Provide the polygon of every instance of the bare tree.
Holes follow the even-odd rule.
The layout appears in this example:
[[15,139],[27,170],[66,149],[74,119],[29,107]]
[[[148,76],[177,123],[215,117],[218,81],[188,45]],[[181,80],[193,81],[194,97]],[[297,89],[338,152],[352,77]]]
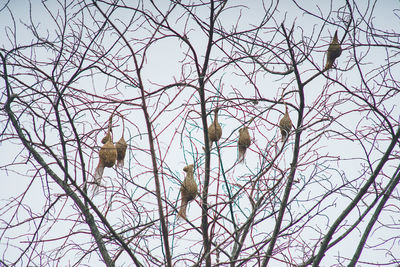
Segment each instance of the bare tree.
[[[19,2],[8,1],[0,7],[3,41],[0,49],[2,86],[1,105],[0,169],[4,182],[1,191],[0,216],[0,265],[70,266],[104,264],[108,266],[134,265],[139,266],[276,266],[391,265],[400,264],[399,191],[400,167],[399,162],[400,144],[399,79],[400,32],[397,7],[374,2],[334,1],[318,5],[294,1],[174,1],[159,3],[152,1],[54,1],[28,2],[30,9],[21,9]],[[193,175],[199,194],[191,193],[185,218],[178,215],[186,175]],[[248,129],[251,142],[246,141],[246,157],[238,157],[239,129]],[[222,130],[222,138],[215,138],[208,133],[217,129],[216,118]],[[126,140],[127,150],[123,161],[120,148],[118,140]]]

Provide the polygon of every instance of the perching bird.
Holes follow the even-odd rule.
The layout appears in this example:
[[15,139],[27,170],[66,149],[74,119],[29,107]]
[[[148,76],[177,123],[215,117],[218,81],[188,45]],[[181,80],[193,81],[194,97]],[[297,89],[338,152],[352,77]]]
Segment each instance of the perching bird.
[[107,139],[106,142],[101,148],[99,152],[99,162],[97,167],[95,171],[94,182],[95,183],[95,187],[93,191],[96,193],[98,189],[98,186],[100,186],[105,166],[106,167],[113,167],[116,161],[117,157],[117,150],[112,141],[112,138],[110,134],[110,138]]
[[327,59],[325,68],[326,70],[332,68],[334,62],[336,58],[337,58],[341,55],[342,51],[342,49],[340,43],[338,42],[337,29],[336,31],[332,40],[332,41],[329,46],[327,52]]
[[115,145],[117,152],[117,167],[121,167],[121,169],[124,165],[124,160],[127,148],[127,144],[123,136],[123,134],[120,139]]
[[215,108],[214,112],[215,112],[214,116],[214,120],[212,124],[208,127],[208,131],[209,147],[211,148],[214,141],[216,142],[221,138],[222,134],[222,129],[219,123],[218,122],[218,114],[219,108]]
[[280,120],[279,124],[282,137],[282,142],[284,142],[288,135],[292,127],[292,122],[289,116],[288,109],[286,103],[285,104],[285,113],[281,120]]
[[250,145],[251,141],[247,126],[242,127],[244,128],[239,129],[238,149],[239,153],[238,160],[239,163],[244,161],[245,154],[246,150]]
[[184,219],[187,219],[186,215],[186,211],[188,202],[196,198],[198,191],[197,185],[194,179],[194,172],[193,170],[194,166],[195,165],[191,164],[186,166],[182,170],[186,172],[186,175],[180,189],[181,195],[181,206],[177,216],[179,216]]

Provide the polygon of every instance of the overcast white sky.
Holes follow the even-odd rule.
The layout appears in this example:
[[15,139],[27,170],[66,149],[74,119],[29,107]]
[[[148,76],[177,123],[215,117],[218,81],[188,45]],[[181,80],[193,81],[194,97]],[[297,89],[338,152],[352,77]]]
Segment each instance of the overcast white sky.
[[[154,119],[161,113],[153,125],[158,136],[157,146],[162,153],[156,155],[163,161],[162,174],[164,192],[171,203],[179,204],[179,181],[184,179],[183,167],[196,161],[197,167],[195,178],[201,190],[204,159],[203,151],[201,121],[197,113],[200,109],[197,94],[192,88],[186,88],[182,92],[178,89],[148,101],[150,112]],[[277,153],[279,132],[276,126],[284,106],[278,105],[262,116],[249,128],[253,143],[246,157],[246,164],[230,169],[236,159],[236,147],[237,129],[254,114],[266,110],[272,104],[262,101],[253,106],[246,105],[238,112],[225,98],[235,97],[236,89],[246,98],[255,98],[255,88],[233,68],[228,68],[215,75],[212,80],[222,96],[218,98],[208,93],[211,100],[207,107],[210,111],[217,103],[224,106],[220,113],[223,136],[221,142],[224,169],[229,171],[225,176],[231,183],[231,190],[238,190],[233,184],[242,185],[266,166],[259,153]],[[332,140],[327,137],[319,146],[318,153],[342,160],[329,162],[328,160],[300,168],[297,174],[300,183],[294,185],[291,197],[297,196],[291,207],[292,215],[297,218],[325,193],[324,186],[330,184],[333,188],[342,184],[344,177],[350,181],[362,176],[364,151],[360,143]],[[147,136],[138,134],[144,131],[143,115],[139,108],[126,105],[122,108],[126,121],[125,139],[129,141],[130,147],[123,174],[118,174],[112,169],[106,169],[104,180],[110,191],[94,199],[105,213],[109,204],[113,203],[107,218],[119,225],[126,223],[121,215],[125,212],[118,202],[113,202],[111,197],[123,183],[131,194],[144,194],[140,204],[152,211],[149,216],[156,219],[157,215],[155,197],[127,182],[121,177],[135,177],[134,182],[151,191],[155,185],[149,172],[149,155],[137,148],[148,147]],[[182,65],[187,47],[176,38],[166,38],[153,45],[148,51],[142,75],[146,89],[150,91],[179,80],[191,71],[192,65]],[[2,155],[0,159],[0,175],[3,181],[0,190],[0,206],[4,211],[8,201],[22,193],[34,174],[30,165],[9,166],[20,154],[22,148],[18,140],[3,140],[0,144]],[[10,0],[6,9],[0,4],[0,24],[1,48],[10,49],[11,44],[4,36],[13,29],[12,12],[17,31],[17,44],[31,44],[32,36],[28,34],[23,23],[29,24],[29,9],[26,1]],[[302,35],[315,39],[321,28],[319,20],[298,10],[291,1],[280,1],[274,20],[279,25],[286,16],[285,26],[289,28],[296,23],[294,38],[298,38]],[[233,9],[220,16],[225,29],[232,29],[240,16],[239,30],[258,24],[264,13],[259,1],[228,1],[228,5],[244,5],[248,7]],[[115,89],[114,83],[98,74],[95,79],[85,78],[72,85],[103,97],[129,99],[139,96],[137,89],[119,84]],[[355,188],[348,196],[340,198],[334,194],[324,200],[327,207],[330,203],[335,206],[327,209],[325,220],[322,216],[307,227],[296,238],[308,237],[310,242],[319,236],[315,229],[319,227],[323,233],[354,195]],[[200,250],[201,235],[195,231],[182,232],[188,225],[169,216],[169,226],[176,235],[170,238],[175,255]],[[399,1],[377,1],[374,7],[374,27],[400,33],[399,12]],[[321,76],[305,87],[307,115],[304,122],[309,123],[315,118],[323,117],[322,111],[335,107],[323,107],[320,101],[321,93],[327,87],[327,80]],[[253,78],[263,98],[277,100],[294,75],[284,79],[261,72]],[[346,240],[329,251],[323,261],[323,266],[331,266],[339,263],[337,257],[352,257],[361,233],[355,230]],[[54,212],[64,211],[65,224],[59,222],[51,226],[48,233],[41,233],[44,237],[49,238],[67,234],[75,222],[67,219],[76,213],[70,202],[63,200],[66,205],[58,204]],[[24,237],[9,241],[8,237],[17,236],[32,229],[27,226],[21,226],[0,239],[0,258],[14,258]],[[33,182],[23,201],[31,207],[33,213],[42,211],[45,200],[41,193],[46,185],[39,179]],[[337,128],[341,124],[353,130],[368,126],[375,117],[367,112],[357,114],[341,115],[337,122]],[[337,28],[326,25],[322,31],[321,37],[312,55],[314,62],[320,67],[324,66],[325,52],[332,35]],[[32,2],[32,18],[43,34],[48,30],[52,37],[54,27],[48,15],[40,6],[41,1],[36,0]],[[212,156],[212,180],[209,193],[226,192],[222,176],[217,174],[219,167],[215,152]],[[197,28],[186,33],[198,53],[203,59],[206,40],[204,33]],[[362,261],[382,263],[390,260],[385,250],[365,249],[362,255]],[[385,63],[385,50],[376,49],[366,59],[365,73]],[[271,218],[254,227],[254,240],[264,240],[273,229],[275,219]],[[378,244],[382,238],[400,236],[400,229],[377,228],[369,240],[370,245]],[[328,75],[339,78],[345,83],[356,86],[359,82],[356,68],[344,72],[333,70]],[[251,207],[244,194],[237,201],[235,211],[238,222],[243,222]],[[291,162],[294,137],[292,136],[284,153],[275,164],[286,170]],[[198,198],[189,205],[188,216],[196,226],[200,226],[200,202]],[[109,114],[102,112],[93,125],[83,123],[78,125],[79,129],[89,132],[103,126]],[[399,104],[400,100],[398,96],[384,103],[387,110],[393,109],[391,116],[400,120]],[[85,155],[87,162],[88,173],[93,173],[97,163],[97,153],[87,148]],[[318,184],[311,184],[305,189],[301,188],[309,176],[318,171],[318,178],[327,180]],[[305,80],[315,73],[310,63],[306,61],[299,68]],[[184,22],[177,12],[170,21],[179,32],[183,34]],[[345,39],[343,55],[338,59],[338,64],[347,62],[352,52]],[[392,248],[393,255],[400,259],[399,240],[395,241],[384,246]],[[400,223],[400,217],[394,218],[392,213],[384,214],[382,222]],[[77,259],[70,253],[58,263],[64,266],[71,264]],[[86,142],[99,145],[104,130],[97,135],[93,134]],[[340,105],[341,110],[354,110],[358,103],[349,101]],[[114,134],[114,141],[118,140],[122,132],[122,123],[119,119]],[[319,6],[323,15],[327,15],[330,3],[322,1]],[[135,38],[148,33],[143,29],[128,34],[128,38]],[[12,214],[8,212],[0,213],[2,228]],[[304,8],[317,13],[314,1],[306,1]],[[112,35],[104,39],[102,45],[107,48],[117,36]],[[294,106],[298,105],[298,98],[293,94],[285,99]],[[161,252],[159,239],[150,237],[149,242]],[[117,17],[123,21],[129,20],[130,12],[120,12]],[[316,136],[306,130],[301,138],[305,141]],[[373,150],[370,155],[372,161],[378,160],[381,154]],[[77,236],[77,242],[87,249],[91,245]],[[297,123],[297,113],[291,107],[290,112],[293,123]],[[212,58],[223,58],[222,54],[216,48],[212,54]],[[44,53],[37,55],[40,60],[50,60],[51,56]],[[342,89],[334,83],[326,92],[332,92]],[[174,95],[178,95],[172,105],[161,112]],[[360,214],[355,211],[347,218],[354,221]],[[271,261],[271,266],[287,266],[279,261]],[[283,186],[276,194],[275,203],[283,194]],[[387,141],[380,144],[380,151],[386,150]],[[92,257],[88,264],[97,264],[98,259]],[[297,89],[295,83],[291,83],[287,90]],[[52,195],[61,191],[52,185]],[[19,217],[23,218],[30,213],[20,211]],[[2,130],[4,127],[4,115],[3,110],[1,116]],[[339,28],[339,39],[343,37],[344,30]],[[48,135],[56,138],[57,132],[50,131]],[[298,250],[293,250],[300,259],[302,253]],[[55,2],[45,1],[51,9]],[[217,197],[210,197],[211,204],[216,201]],[[279,173],[269,173],[268,178],[273,177]],[[185,130],[183,122],[189,115]],[[129,61],[123,68],[134,65]],[[271,32],[265,34],[266,38],[273,36]],[[384,177],[378,180],[385,186]],[[392,204],[399,205],[399,201],[394,199]],[[2,93],[1,100],[3,105],[5,97]],[[71,159],[76,154],[70,150]],[[121,55],[128,52],[121,48]],[[208,90],[216,92],[211,85]],[[60,244],[54,241],[49,246]],[[179,261],[176,266],[185,266]],[[399,73],[399,67],[392,68]],[[379,85],[379,75],[375,85]],[[224,231],[222,226],[217,231]],[[400,197],[397,190],[395,196]]]

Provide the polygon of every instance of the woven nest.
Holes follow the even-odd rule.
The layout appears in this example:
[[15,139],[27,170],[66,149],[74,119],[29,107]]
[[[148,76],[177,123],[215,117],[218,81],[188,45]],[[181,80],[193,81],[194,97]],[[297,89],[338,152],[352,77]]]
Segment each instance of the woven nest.
[[289,116],[287,107],[286,106],[286,110],[284,115],[280,121],[279,124],[282,137],[282,141],[284,141],[289,133],[292,127],[292,122]]
[[329,46],[327,52],[327,60],[325,68],[326,69],[332,68],[334,62],[336,58],[337,58],[341,55],[342,51],[342,49],[340,44],[338,41],[337,31],[336,31],[332,41]]
[[194,179],[193,166],[193,164],[189,165],[188,165],[183,169],[186,173],[186,175],[182,185],[180,189],[182,198],[181,205],[178,215],[181,217],[186,219],[186,210],[188,202],[196,198],[198,191],[197,185]]
[[116,161],[117,157],[117,150],[111,140],[108,140],[102,147],[99,152],[99,155],[101,163],[106,167],[113,167]]
[[218,109],[215,109],[214,121],[213,122],[209,127],[208,130],[208,137],[210,145],[213,143],[211,142],[218,142],[222,135],[222,129],[218,121]]
[[246,126],[242,127],[244,128],[239,129],[238,149],[239,151],[239,162],[243,161],[244,160],[244,156],[247,148],[250,146],[251,142],[250,136],[248,131],[248,127]]

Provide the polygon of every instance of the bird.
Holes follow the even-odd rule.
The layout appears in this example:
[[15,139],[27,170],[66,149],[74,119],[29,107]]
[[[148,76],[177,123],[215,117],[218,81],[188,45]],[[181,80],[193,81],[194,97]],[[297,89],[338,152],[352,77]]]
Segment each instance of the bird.
[[218,121],[218,114],[219,108],[215,108],[214,113],[214,120],[212,124],[208,127],[208,132],[209,146],[211,149],[213,141],[218,142],[222,135],[222,129]]
[[238,149],[239,153],[238,160],[239,163],[243,162],[244,160],[246,150],[250,145],[251,141],[247,126],[242,127],[244,128],[239,129]]
[[332,68],[334,62],[336,58],[337,58],[341,55],[342,51],[342,49],[340,44],[338,41],[337,30],[336,30],[333,38],[332,41],[329,46],[327,52],[327,58],[325,68],[327,70],[331,68]]
[[123,134],[120,139],[115,145],[117,152],[117,167],[121,167],[121,169],[124,165],[124,160],[127,148],[127,144],[123,136]]
[[101,181],[105,167],[109,167],[109,168],[113,167],[117,159],[117,150],[113,143],[111,133],[108,138],[109,131],[105,138],[106,143],[102,146],[99,152],[99,162],[97,167],[95,171],[94,181],[95,187],[93,191],[96,195],[98,188],[101,184]]
[[184,167],[183,171],[187,173],[182,184],[180,188],[181,196],[181,205],[179,210],[178,215],[180,218],[187,219],[186,215],[186,211],[188,202],[194,200],[198,194],[198,190],[197,185],[194,179],[194,171],[193,173],[194,166],[195,165],[191,164]]
[[288,135],[292,127],[292,122],[289,116],[288,109],[286,103],[285,104],[285,113],[281,120],[280,119],[279,125],[282,137],[282,142],[284,142]]

